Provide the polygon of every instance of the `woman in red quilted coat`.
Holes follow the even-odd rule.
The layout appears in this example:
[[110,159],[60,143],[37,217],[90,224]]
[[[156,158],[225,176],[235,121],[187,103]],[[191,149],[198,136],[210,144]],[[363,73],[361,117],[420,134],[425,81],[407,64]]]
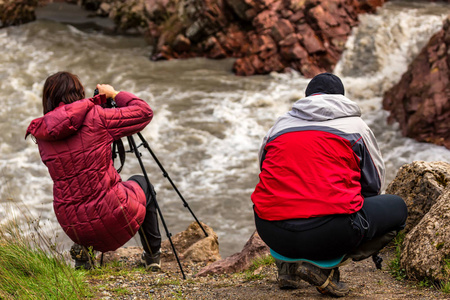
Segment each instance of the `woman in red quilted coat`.
[[[127,181],[122,181],[113,164],[111,145],[113,141],[143,130],[153,117],[153,111],[147,103],[129,92],[117,92],[112,86],[104,84],[97,85],[100,94],[91,98],[85,98],[84,88],[76,75],[66,72],[59,72],[47,78],[43,91],[43,116],[32,121],[27,130],[26,137],[30,134],[35,138],[43,163],[47,166],[54,185],[53,190],[54,200],[53,204],[57,219],[65,232],[76,244],[103,252],[116,250],[127,242],[139,231],[144,249],[143,257],[147,267],[158,270],[161,239],[159,231],[155,203],[151,196],[150,190],[142,176],[134,176]],[[117,104],[117,108],[105,108],[106,98],[113,98]],[[82,262],[87,256],[75,251],[76,267],[77,259]],[[86,261],[85,267],[91,267]],[[75,245],[71,250],[78,250]]]

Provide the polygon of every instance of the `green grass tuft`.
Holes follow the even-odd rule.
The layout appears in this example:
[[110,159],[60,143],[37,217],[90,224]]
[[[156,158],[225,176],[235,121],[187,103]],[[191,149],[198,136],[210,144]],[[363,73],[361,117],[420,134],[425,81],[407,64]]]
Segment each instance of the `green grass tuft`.
[[268,255],[259,258],[253,261],[251,266],[250,266],[249,270],[253,272],[261,266],[267,266],[272,264],[275,263],[275,259],[270,255]]
[[442,272],[445,277],[445,278],[440,284],[440,288],[442,292],[446,293],[450,293],[450,258],[445,258],[444,261],[444,265],[443,270]]
[[440,286],[440,290],[444,293],[450,294],[450,282],[445,282],[447,283],[441,283]]
[[246,281],[260,280],[266,277],[267,276],[259,273],[260,272],[255,272],[259,269],[265,266],[272,265],[270,264],[276,263],[274,259],[271,255],[267,255],[259,258],[253,261],[252,264],[249,269],[244,272],[244,276]]
[[78,272],[66,263],[63,257],[55,251],[53,245],[38,232],[34,232],[33,235],[26,235],[21,231],[20,226],[17,222],[14,221],[4,224],[0,228],[0,299],[85,299],[93,296],[84,280],[84,272]]
[[400,262],[401,250],[403,242],[405,235],[403,231],[401,231],[394,240],[395,250],[395,256],[389,263],[390,272],[393,277],[398,280],[404,280],[406,277],[406,270],[402,268]]

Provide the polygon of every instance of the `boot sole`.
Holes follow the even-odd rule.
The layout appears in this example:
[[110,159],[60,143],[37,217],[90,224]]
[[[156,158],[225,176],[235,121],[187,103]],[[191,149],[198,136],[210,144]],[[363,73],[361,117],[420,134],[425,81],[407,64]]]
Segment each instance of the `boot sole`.
[[[279,288],[284,290],[293,289],[298,289],[300,286],[299,281],[301,280],[300,278],[296,279],[290,278],[292,276],[290,276],[281,275],[278,279],[278,284]],[[289,278],[285,278],[285,277],[289,277]]]

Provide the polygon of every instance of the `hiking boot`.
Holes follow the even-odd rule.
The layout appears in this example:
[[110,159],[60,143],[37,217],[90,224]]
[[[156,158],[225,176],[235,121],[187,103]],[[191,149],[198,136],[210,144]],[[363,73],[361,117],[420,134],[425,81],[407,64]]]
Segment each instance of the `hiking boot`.
[[278,277],[277,279],[279,288],[282,289],[295,289],[299,288],[299,282],[301,279],[297,273],[298,266],[302,263],[287,262],[276,259],[275,260],[278,271]]
[[338,268],[330,269],[322,269],[316,266],[309,263],[302,263],[299,267],[297,273],[300,277],[302,279],[315,286],[320,293],[336,297],[343,297],[349,293],[349,289],[345,283],[339,281],[340,279],[340,273]]
[[142,254],[141,258],[141,262],[144,264],[146,269],[151,271],[156,272],[161,270],[160,259],[161,252],[159,249],[157,252],[152,255],[144,251]]
[[88,270],[92,269],[94,265],[93,261],[85,247],[74,243],[71,248],[70,251],[71,258],[75,260],[75,269],[83,269]]
[[316,287],[319,292],[325,295],[328,295],[336,297],[341,297],[345,296],[349,293],[349,289],[347,285],[347,284],[344,283],[339,281],[340,279],[340,273],[337,267],[331,271],[334,271],[334,274],[330,275],[332,277],[329,281],[327,285],[325,282],[322,286],[318,287]]

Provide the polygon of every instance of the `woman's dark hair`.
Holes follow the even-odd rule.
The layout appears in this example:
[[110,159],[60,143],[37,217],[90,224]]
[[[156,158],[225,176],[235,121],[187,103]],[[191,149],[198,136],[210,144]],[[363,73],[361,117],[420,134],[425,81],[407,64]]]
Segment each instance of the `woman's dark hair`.
[[61,102],[68,104],[84,98],[85,96],[84,88],[77,76],[68,72],[58,72],[48,77],[45,82],[43,90],[43,96],[42,100],[43,108],[43,113],[45,114],[49,112],[58,107]]

